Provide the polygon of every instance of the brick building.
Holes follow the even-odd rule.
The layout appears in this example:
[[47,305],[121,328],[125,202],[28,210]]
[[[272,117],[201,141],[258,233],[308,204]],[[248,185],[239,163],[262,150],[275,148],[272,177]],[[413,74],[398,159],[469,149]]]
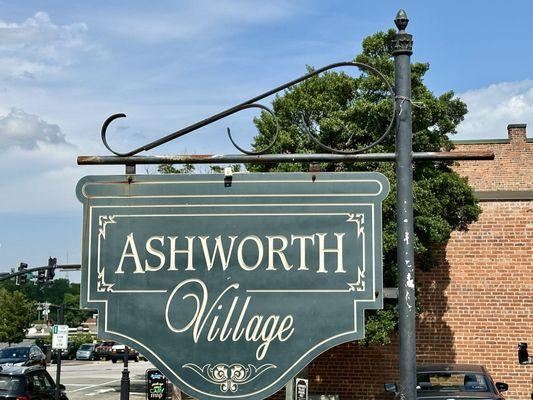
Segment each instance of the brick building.
[[[473,363],[486,365],[495,380],[509,383],[508,400],[529,400],[533,389],[533,365],[519,365],[517,359],[517,343],[527,341],[533,349],[533,140],[526,139],[526,124],[508,125],[508,139],[494,140],[460,141],[456,143],[456,151],[489,150],[495,152],[495,161],[466,161],[456,164],[455,171],[468,178],[475,191],[483,211],[477,222],[470,225],[468,231],[455,231],[446,246],[439,249],[439,265],[427,272],[417,271],[416,281],[423,313],[419,316],[417,326],[417,362],[422,363],[444,362],[451,363]],[[391,395],[384,393],[383,382],[398,381],[398,342],[393,338],[393,344],[385,346],[372,345],[366,348],[354,343],[348,343],[334,348],[317,358],[308,368],[310,393],[337,394],[343,399],[392,399]],[[281,392],[275,397],[283,398]]]

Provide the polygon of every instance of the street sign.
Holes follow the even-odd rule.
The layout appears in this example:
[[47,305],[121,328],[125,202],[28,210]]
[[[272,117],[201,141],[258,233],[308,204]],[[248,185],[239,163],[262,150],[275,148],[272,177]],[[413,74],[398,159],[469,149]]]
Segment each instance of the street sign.
[[155,369],[148,369],[146,372],[146,396],[147,400],[151,400],[168,399],[168,394],[167,379],[159,370]]
[[85,177],[78,183],[77,196],[84,205],[83,256],[81,299],[82,306],[99,310],[99,336],[117,340],[140,351],[172,382],[183,391],[198,399],[262,399],[276,392],[319,354],[336,345],[364,337],[364,310],[382,308],[381,204],[389,189],[387,178],[377,173],[283,173],[255,174],[248,173],[225,177],[219,174],[199,175],[150,175]]
[[69,329],[68,325],[54,325],[52,329],[52,349],[59,349],[66,350],[68,343],[68,329]]
[[308,380],[306,379],[300,378],[296,378],[295,385],[295,399],[298,400],[308,400]]

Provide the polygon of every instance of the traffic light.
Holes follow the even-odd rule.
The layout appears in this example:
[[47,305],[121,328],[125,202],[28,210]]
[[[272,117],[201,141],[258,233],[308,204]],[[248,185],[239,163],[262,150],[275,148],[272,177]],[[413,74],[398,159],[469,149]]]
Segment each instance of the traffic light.
[[44,284],[45,282],[45,271],[44,269],[40,269],[39,271],[38,269],[37,284]]
[[57,259],[55,258],[50,257],[48,261],[48,267],[46,271],[46,280],[48,281],[52,281],[54,278],[55,274],[55,270],[57,262]]
[[[21,285],[26,284],[27,282],[27,277],[26,273],[23,274],[18,276],[17,282]],[[18,269],[18,272],[22,272],[27,269],[28,265],[25,263],[20,263],[20,265]]]

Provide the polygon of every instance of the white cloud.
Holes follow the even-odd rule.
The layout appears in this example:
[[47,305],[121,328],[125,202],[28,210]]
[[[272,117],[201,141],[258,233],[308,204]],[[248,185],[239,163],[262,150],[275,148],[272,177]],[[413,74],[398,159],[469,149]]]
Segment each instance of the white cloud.
[[36,149],[41,145],[46,144],[50,145],[67,144],[65,137],[58,125],[49,123],[41,119],[35,115],[29,114],[17,108],[13,108],[6,116],[0,117],[0,151],[6,150],[13,147],[18,147],[23,149],[32,150]]
[[85,23],[74,23],[66,25],[58,25],[52,22],[47,13],[38,11],[34,16],[28,18],[21,23],[0,21],[0,77],[22,79],[40,77],[56,73],[60,68],[72,64],[76,58],[73,53],[87,50],[91,48],[85,37],[88,29]]
[[524,80],[522,81],[497,83],[484,88],[472,90],[458,95],[467,105],[469,111],[464,120],[458,127],[458,133],[453,139],[470,139],[507,138],[507,125],[514,123],[527,123],[530,127],[533,126],[533,80]]
[[256,0],[229,0],[222,2],[215,0],[208,1],[176,2],[177,8],[173,10],[168,10],[164,15],[160,13],[154,14],[146,13],[139,15],[121,17],[113,16],[113,24],[110,24],[110,28],[123,35],[143,41],[160,42],[180,40],[203,40],[230,32],[240,31],[244,25],[255,24],[262,24],[280,20],[295,14],[302,12],[301,1],[274,0],[270,1]]
[[[63,215],[75,213],[81,211],[81,205],[75,195],[75,188],[78,180],[89,173],[115,174],[123,172],[123,168],[102,167],[97,169],[78,166],[76,160],[79,150],[72,145],[58,144],[53,141],[38,142],[38,148],[31,149],[27,147],[13,146],[2,151],[0,159],[0,169],[4,177],[0,182],[0,193],[5,194],[0,197],[0,213],[23,214],[58,214]],[[65,137],[63,135],[57,142],[66,143]],[[38,117],[33,116],[41,121]]]

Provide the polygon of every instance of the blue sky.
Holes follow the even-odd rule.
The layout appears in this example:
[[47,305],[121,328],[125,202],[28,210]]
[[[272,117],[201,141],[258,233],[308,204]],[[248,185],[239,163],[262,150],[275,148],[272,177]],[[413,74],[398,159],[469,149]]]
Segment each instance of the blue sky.
[[[531,29],[532,2],[528,0],[507,2],[469,1],[339,1],[273,0],[122,2],[78,2],[58,1],[0,1],[0,167],[3,173],[0,179],[0,272],[25,261],[31,266],[44,265],[49,255],[57,257],[60,263],[81,262],[81,207],[74,195],[76,182],[84,175],[123,173],[120,167],[81,167],[76,165],[76,155],[107,155],[99,137],[100,125],[109,114],[124,112],[129,116],[109,132],[113,147],[126,150],[191,123],[303,74],[307,64],[317,67],[334,62],[352,59],[360,50],[361,39],[372,33],[393,27],[393,20],[398,8],[405,8],[411,21],[408,29],[415,37],[413,60],[431,63],[425,82],[437,95],[451,89],[469,105],[469,113],[455,138],[505,138],[507,123],[533,123],[533,49]],[[248,143],[254,132],[251,111],[216,124],[157,150],[151,154],[234,153],[225,137],[225,127],[230,125],[241,143]]]

